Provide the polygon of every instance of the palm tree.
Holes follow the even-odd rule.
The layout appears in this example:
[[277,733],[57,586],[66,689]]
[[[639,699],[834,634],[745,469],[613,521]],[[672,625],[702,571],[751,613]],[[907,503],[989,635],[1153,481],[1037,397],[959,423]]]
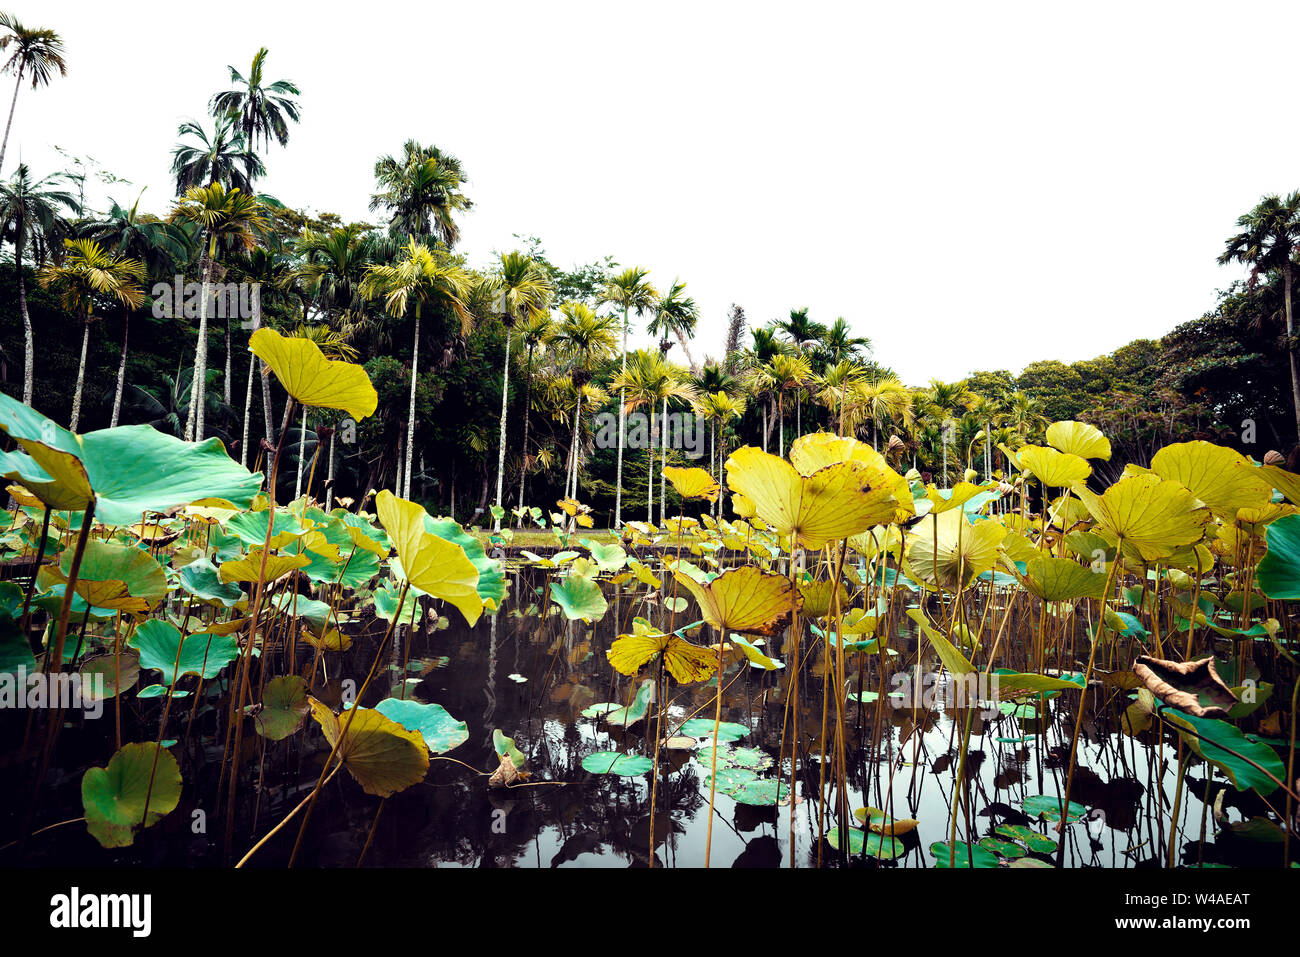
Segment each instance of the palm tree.
[[48,264],[37,274],[41,285],[56,288],[60,293],[63,304],[70,312],[82,314],[83,332],[79,367],[74,391],[73,406],[69,430],[76,433],[79,421],[90,325],[94,318],[95,296],[109,297],[128,309],[138,308],[144,301],[143,283],[147,276],[144,264],[137,260],[113,256],[92,240],[66,239],[65,246],[67,251],[62,264]]
[[1003,422],[1013,430],[1022,442],[1032,442],[1040,431],[1049,423],[1049,418],[1043,413],[1041,402],[1023,391],[1016,391],[1007,396]]
[[586,394],[593,369],[613,355],[618,343],[615,331],[616,317],[609,315],[599,316],[589,307],[581,302],[570,300],[560,305],[560,318],[552,336],[558,359],[567,365],[572,382],[575,401],[569,456],[569,469],[566,475],[565,490],[566,496],[577,497],[579,455],[578,450],[579,422],[584,399],[593,397]]
[[197,121],[188,120],[179,125],[177,135],[181,137],[191,136],[198,140],[197,144],[181,142],[173,149],[172,173],[176,181],[176,195],[180,196],[188,190],[206,183],[218,183],[233,191],[237,189],[246,194],[253,193],[252,184],[256,178],[265,174],[265,166],[249,145],[242,131],[237,128],[238,116],[231,114],[215,117],[213,132],[210,136]]
[[301,94],[293,81],[283,80],[263,84],[263,69],[268,50],[263,46],[255,53],[247,79],[232,65],[228,65],[231,82],[243,87],[217,93],[211,99],[209,106],[211,114],[218,118],[231,114],[238,116],[241,130],[250,148],[256,149],[260,140],[263,146],[269,146],[272,137],[283,147],[287,144],[289,134],[287,121],[300,122],[299,106],[294,98]]
[[789,355],[794,351],[793,347],[777,338],[775,326],[751,328],[751,344],[744,352],[740,360],[745,387],[754,397],[765,401],[762,405],[762,436],[763,450],[767,451],[772,421],[770,413],[776,411],[772,408],[775,391],[775,380],[771,374],[771,360],[778,355]]
[[668,292],[662,296],[648,327],[650,334],[660,336],[660,351],[665,357],[671,344],[668,336],[676,336],[693,372],[697,365],[690,354],[687,338],[693,335],[700,314],[694,300],[685,295],[686,284],[675,278]]
[[[243,253],[234,255],[227,260],[228,276],[235,275],[242,281],[256,284],[259,290],[257,308],[251,322],[253,332],[262,326],[264,316],[263,301],[268,296],[288,289],[294,285],[293,268],[288,257],[283,251],[257,246]],[[268,445],[276,445],[276,434],[273,418],[270,378],[261,359],[250,355],[243,416],[242,438],[240,444],[240,461],[244,466],[249,463],[250,426],[253,382],[255,370],[262,370],[257,377],[261,384],[264,435]],[[227,344],[227,364],[232,352]],[[226,381],[231,379],[228,371]]]
[[436,238],[451,248],[459,238],[459,228],[453,216],[470,208],[472,204],[460,191],[465,180],[459,159],[432,146],[426,147],[413,140],[404,143],[400,157],[384,156],[376,162],[374,170],[378,191],[371,196],[370,211],[386,210],[390,215],[390,232],[394,235]]
[[[201,289],[199,324],[194,366],[194,381],[200,389],[206,384],[208,319],[207,310],[212,269],[219,245],[248,250],[256,245],[255,231],[266,226],[266,207],[255,197],[235,188],[228,191],[219,181],[206,187],[192,186],[174,206],[169,218],[172,223],[187,222],[200,227],[200,242],[206,238],[200,257]],[[204,402],[191,402],[185,436],[186,440],[202,441],[204,434]]]
[[631,354],[631,360],[611,383],[611,388],[618,388],[626,413],[645,406],[649,414],[648,447],[649,483],[647,491],[647,522],[654,524],[654,459],[656,450],[654,440],[654,414],[659,404],[673,398],[692,402],[698,397],[694,388],[657,353],[646,350],[637,350]]
[[554,324],[549,310],[535,310],[528,315],[520,329],[522,339],[528,353],[525,374],[524,431],[520,477],[519,508],[523,507],[525,492],[525,485],[530,463],[528,448],[530,428],[533,379],[533,359],[535,350],[540,346],[544,348],[550,340],[554,330]]
[[23,403],[31,406],[34,386],[34,336],[28,309],[23,261],[24,252],[31,245],[38,266],[43,261],[50,245],[60,239],[67,230],[67,224],[60,214],[60,206],[70,213],[77,213],[77,204],[71,194],[56,188],[56,176],[48,176],[33,183],[27,166],[21,163],[9,182],[0,182],[0,236],[14,244],[19,296],[19,304],[24,330],[24,376]]
[[0,28],[7,32],[0,37],[0,53],[13,47],[13,51],[0,68],[0,73],[16,71],[16,82],[3,141],[0,141],[0,171],[2,168],[18,94],[25,74],[30,76],[33,91],[43,85],[48,85],[55,71],[66,77],[66,64],[63,58],[62,40],[55,31],[39,28],[28,28],[10,14],[0,13]]
[[[627,368],[627,339],[631,311],[635,310],[638,317],[657,306],[661,295],[648,281],[648,270],[636,265],[626,269],[610,278],[605,288],[598,297],[600,303],[610,303],[623,309],[623,319],[620,375],[625,375]],[[621,503],[626,411],[624,403],[624,396],[620,393],[619,404],[619,424],[614,527],[621,528]]]
[[[720,489],[725,480],[721,466],[725,456],[725,440],[723,449],[718,449],[718,439],[724,435],[723,428],[728,421],[738,418],[744,413],[745,399],[741,396],[734,396],[726,391],[719,389],[712,392],[702,392],[697,408],[711,424],[710,449],[710,473],[719,483]],[[721,493],[715,501],[719,507],[722,499]]]
[[893,377],[887,377],[874,382],[864,381],[858,385],[855,399],[872,425],[873,449],[880,451],[879,436],[882,423],[891,423],[895,421],[905,421],[910,414],[911,404],[910,390],[899,380]]
[[[340,333],[323,324],[308,325],[303,323],[294,329],[289,337],[307,340],[313,342],[327,358],[354,361],[357,357],[357,352]],[[307,442],[307,407],[303,406],[297,453],[297,463],[294,499],[299,498],[303,491],[302,483]],[[333,436],[331,436],[329,472],[327,476],[327,484],[333,476]]]
[[[828,332],[825,326],[809,319],[807,307],[790,310],[788,319],[775,321],[776,327],[785,334],[792,344],[801,352],[809,354],[814,360],[819,360],[821,356],[822,339]],[[796,390],[796,433],[802,434],[801,412],[803,391],[802,387]],[[813,366],[813,372],[822,372],[821,362]]]
[[784,458],[784,396],[788,391],[802,389],[803,385],[812,380],[812,373],[808,360],[802,356],[793,357],[785,354],[777,354],[764,366],[760,368],[764,374],[764,380],[776,395],[778,406],[779,440],[779,456]]
[[[507,335],[502,377],[502,409],[499,426],[499,445],[496,508],[494,519],[494,530],[499,532],[503,506],[503,490],[509,382],[510,347],[515,323],[534,313],[544,312],[555,292],[549,273],[529,256],[517,250],[501,255],[496,272],[487,279],[488,287],[497,300],[500,316],[507,330]],[[524,416],[527,421],[528,409],[525,405]]]
[[854,336],[846,320],[839,316],[823,335],[819,351],[828,365],[847,360],[859,361],[863,352],[871,352],[871,343],[868,338]]
[[954,439],[955,424],[952,418],[954,411],[959,415],[968,410],[975,397],[967,388],[964,382],[948,383],[932,378],[925,397],[930,417],[937,421],[941,438],[944,488],[948,487],[949,480],[948,465],[948,447]]
[[1293,257],[1300,242],[1300,192],[1294,192],[1283,198],[1276,195],[1265,196],[1258,205],[1238,219],[1237,224],[1241,231],[1227,240],[1225,251],[1217,258],[1219,263],[1239,262],[1248,265],[1251,269],[1249,286],[1253,289],[1261,273],[1280,271],[1283,279],[1284,314],[1295,423],[1300,437],[1300,367],[1297,362],[1292,299]]
[[383,299],[385,313],[394,318],[401,318],[413,310],[414,318],[411,384],[406,440],[403,497],[409,499],[414,443],[416,395],[421,314],[425,306],[443,305],[459,320],[462,335],[467,335],[472,328],[473,316],[465,304],[472,291],[472,279],[465,269],[411,237],[396,262],[369,266],[361,285],[362,295],[369,299]]
[[855,429],[858,408],[856,404],[858,386],[865,381],[865,374],[860,365],[848,359],[843,359],[828,367],[824,373],[814,377],[813,381],[816,391],[814,396],[818,403],[827,408],[836,418],[838,435],[844,436],[846,423]]

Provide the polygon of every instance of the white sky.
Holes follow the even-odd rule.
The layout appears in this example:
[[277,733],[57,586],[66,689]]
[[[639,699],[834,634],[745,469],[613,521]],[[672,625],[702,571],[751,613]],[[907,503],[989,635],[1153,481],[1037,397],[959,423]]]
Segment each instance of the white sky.
[[[843,315],[911,385],[1045,358],[1088,359],[1140,336],[1156,337],[1213,306],[1214,291],[1244,272],[1214,263],[1237,218],[1264,194],[1300,188],[1293,109],[1295,72],[1287,44],[1300,24],[1300,6],[1283,4],[803,3],[513,3],[468,4],[227,2],[219,4],[4,0],[4,10],[63,34],[70,73],[43,90],[20,92],[4,174],[22,157],[38,176],[63,167],[53,144],[94,159],[135,184],[110,190],[125,205],[147,184],[145,207],[161,214],[170,198],[169,157],[180,120],[205,117],[209,95],[228,86],[227,63],[246,71],[257,46],[269,46],[268,79],[290,78],[302,88],[303,118],[286,149],[272,148],[261,188],[290,205],[366,220],[374,160],[414,137],[460,156],[475,207],[463,220],[463,250],[477,266],[513,244],[512,233],[537,235],[562,267],[611,254],[623,265],[642,264],[663,287],[680,274],[703,312],[694,353],[720,355],[729,303],[738,302],[753,325],[806,305],[820,322]],[[0,100],[6,112],[13,83],[2,78]]]

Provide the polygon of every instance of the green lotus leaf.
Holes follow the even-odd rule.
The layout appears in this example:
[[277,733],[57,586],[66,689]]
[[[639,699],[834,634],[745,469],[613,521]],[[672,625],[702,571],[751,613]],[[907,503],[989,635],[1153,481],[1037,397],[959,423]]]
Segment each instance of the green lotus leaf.
[[[102,697],[106,699],[115,697],[120,693],[131,689],[138,682],[140,671],[140,663],[137,655],[124,652],[115,660],[114,654],[105,654],[86,659],[79,668],[86,694],[93,699]],[[97,688],[103,688],[103,695],[97,694]]]
[[716,791],[731,796],[743,786],[759,778],[755,771],[747,768],[729,767],[720,764],[716,775],[705,779],[704,786],[711,787],[711,780],[716,780]]
[[607,713],[605,719],[607,724],[623,727],[629,726],[643,719],[649,710],[650,703],[654,694],[654,681],[646,678],[641,684],[631,705],[626,707],[620,707]]
[[493,743],[496,753],[501,756],[509,756],[516,769],[523,768],[526,758],[517,747],[514,739],[505,735],[498,729],[493,730]]
[[188,674],[200,675],[205,679],[216,677],[226,665],[237,658],[240,651],[235,637],[210,634],[192,634],[182,639],[181,632],[169,622],[158,619],[151,619],[139,625],[127,643],[139,653],[141,667],[161,671],[165,685],[173,685],[179,677]]
[[785,783],[770,779],[764,779],[746,783],[736,790],[732,796],[735,801],[742,804],[757,806],[774,806],[787,798],[789,793],[789,786]]
[[256,731],[270,741],[280,741],[297,731],[310,710],[306,682],[300,675],[283,675],[270,680],[264,689],[261,707],[255,714]]
[[[698,738],[703,737],[714,737],[714,723],[713,719],[695,718],[685,722],[680,729],[680,733]],[[747,726],[732,722],[721,722],[718,727],[718,732],[715,740],[724,743],[735,741],[747,736],[751,731]]]
[[[1050,821],[1059,821],[1061,816],[1061,801],[1059,797],[1047,795],[1036,795],[1026,798],[1022,803],[1023,811],[1032,818],[1040,818]],[[1067,817],[1069,821],[1075,821],[1087,814],[1087,808],[1071,800],[1067,808]]]
[[1258,567],[1257,578],[1260,589],[1269,598],[1283,600],[1300,599],[1300,515],[1290,515],[1268,525],[1265,534],[1267,550]]
[[995,828],[995,833],[1019,842],[1032,851],[1042,853],[1051,853],[1059,847],[1057,841],[1035,830],[1024,825],[1003,824]]
[[116,752],[104,768],[92,767],[85,772],[81,786],[82,800],[88,832],[105,848],[126,847],[133,843],[136,830],[151,826],[179,805],[182,779],[176,758],[153,742],[127,744]]
[[179,575],[180,586],[186,593],[205,601],[220,604],[228,608],[239,602],[245,596],[237,583],[221,581],[218,568],[205,558],[200,558],[181,568]]
[[481,542],[464,531],[460,525],[450,518],[435,519],[425,516],[424,523],[425,529],[437,536],[460,546],[479,573],[477,592],[488,610],[493,611],[499,608],[504,600],[506,590],[505,577],[502,564],[499,560],[489,558]]
[[[1159,714],[1172,724],[1181,737],[1195,753],[1225,773],[1238,790],[1252,789],[1265,798],[1278,787],[1277,780],[1286,780],[1285,766],[1273,748],[1266,744],[1248,739],[1236,726],[1224,720],[1200,717],[1163,707]],[[1275,780],[1262,772],[1260,767],[1272,774]]]
[[379,702],[374,709],[407,729],[419,732],[432,753],[441,754],[452,750],[467,741],[469,736],[467,724],[452,717],[441,705],[434,703],[424,704],[408,699],[404,700],[390,697]]
[[587,578],[577,575],[570,575],[561,582],[550,583],[550,591],[553,599],[560,607],[565,617],[571,620],[583,620],[589,623],[599,621],[606,613],[608,605],[599,584]]
[[934,858],[936,868],[945,869],[953,867],[983,869],[998,867],[998,859],[995,854],[983,847],[963,842],[956,842],[955,847],[945,842],[934,842],[929,849]]
[[583,768],[591,774],[611,774],[619,776],[635,776],[643,774],[651,770],[653,766],[652,760],[644,756],[612,751],[603,751],[585,756],[582,761]]

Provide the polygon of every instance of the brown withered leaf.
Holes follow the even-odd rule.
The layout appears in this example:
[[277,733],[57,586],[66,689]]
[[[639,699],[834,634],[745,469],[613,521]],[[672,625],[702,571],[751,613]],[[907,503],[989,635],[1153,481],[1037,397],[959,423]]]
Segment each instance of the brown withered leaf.
[[501,754],[499,766],[489,779],[488,783],[490,788],[503,787],[508,787],[520,782],[526,781],[530,774],[517,768],[509,754]]
[[1216,673],[1213,656],[1194,661],[1176,662],[1143,656],[1134,663],[1133,670],[1153,694],[1167,705],[1180,709],[1198,717],[1227,718],[1228,710],[1238,702],[1231,690]]

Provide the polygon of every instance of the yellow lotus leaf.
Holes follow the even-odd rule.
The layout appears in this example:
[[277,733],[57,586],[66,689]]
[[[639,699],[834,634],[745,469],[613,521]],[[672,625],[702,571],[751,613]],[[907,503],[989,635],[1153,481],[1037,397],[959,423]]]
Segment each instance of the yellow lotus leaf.
[[729,485],[753,502],[758,515],[781,535],[791,535],[807,548],[819,548],[828,541],[848,537],[875,525],[893,521],[897,504],[891,489],[872,485],[872,471],[862,462],[848,461],[826,466],[807,476],[800,475],[793,465],[778,457],[749,446],[737,450],[726,462]]
[[635,559],[629,559],[628,563],[628,567],[638,580],[652,588],[657,589],[663,586],[661,579],[654,575],[647,566]]
[[270,368],[290,396],[305,406],[339,409],[358,421],[373,414],[377,406],[378,396],[363,366],[344,361],[327,359],[315,343],[306,339],[283,336],[267,326],[253,332],[249,342],[250,350]]
[[692,644],[674,634],[666,634],[654,629],[637,629],[638,633],[622,635],[612,643],[606,654],[611,665],[623,675],[634,676],[640,667],[659,654],[663,655],[664,665],[677,682],[687,684],[708,679],[716,671],[717,659],[709,650]]
[[907,546],[906,559],[916,578],[932,587],[942,587],[954,591],[966,585],[976,576],[992,569],[999,556],[999,547],[1007,534],[1001,525],[985,520],[973,523],[961,511],[950,511],[922,519],[913,530]]
[[1013,562],[1019,561],[1026,562],[1041,556],[1042,552],[1033,543],[1017,531],[1006,531],[1001,543],[1002,552]]
[[802,583],[799,587],[802,598],[803,613],[808,617],[823,618],[831,614],[834,595],[838,592],[838,608],[843,611],[848,599],[847,591],[842,584],[829,581]]
[[702,498],[713,502],[719,493],[719,485],[706,470],[699,468],[683,468],[668,466],[663,469],[663,476],[669,480],[677,492],[685,499]]
[[1276,466],[1265,465],[1257,468],[1248,462],[1238,465],[1238,469],[1250,469],[1256,472],[1274,488],[1281,492],[1283,496],[1293,503],[1300,504],[1300,476]]
[[1300,510],[1294,505],[1283,503],[1271,503],[1261,508],[1242,508],[1237,511],[1236,524],[1254,534],[1262,534],[1265,527],[1278,519],[1296,513]]
[[1179,482],[1224,521],[1232,521],[1240,508],[1260,508],[1269,503],[1271,492],[1269,481],[1256,469],[1239,467],[1250,464],[1246,458],[1232,449],[1199,440],[1165,446],[1154,455],[1151,462],[1152,471],[1163,479]]
[[375,499],[378,519],[396,548],[405,576],[412,586],[454,605],[473,627],[483,611],[483,603],[477,591],[479,572],[459,545],[427,532],[424,527],[425,510],[417,504],[394,496],[390,490],[382,490]]
[[423,780],[429,767],[429,751],[421,732],[409,730],[374,709],[357,708],[348,725],[349,714],[335,715],[328,706],[309,696],[308,701],[313,716],[332,748],[338,741],[337,755],[366,793],[385,798]]
[[1024,467],[1020,461],[1018,453],[1002,443],[998,443],[997,447],[1014,467],[1019,470],[1023,471]]
[[370,537],[360,528],[349,525],[345,527],[349,538],[355,546],[372,553],[382,559],[387,557],[389,549],[378,541]]
[[193,518],[208,524],[218,523],[223,525],[240,509],[209,506],[189,505],[183,509],[183,514],[188,518]]
[[986,486],[979,485],[966,481],[961,481],[947,491],[947,496],[942,495],[938,489],[933,486],[926,487],[926,497],[931,504],[930,513],[942,513],[962,506],[980,493],[988,490]]
[[1048,426],[1045,437],[1048,445],[1063,453],[1069,453],[1084,459],[1094,459],[1109,460],[1112,452],[1109,439],[1097,428],[1091,424],[1074,421],[1057,421]]
[[303,638],[314,647],[327,651],[340,652],[348,650],[352,644],[352,638],[336,629],[329,627],[321,636],[310,630],[303,631]]
[[755,505],[752,501],[743,495],[733,492],[732,497],[732,508],[736,515],[742,518],[753,518],[756,513]]
[[1086,598],[1100,598],[1104,592],[1107,576],[1093,571],[1069,559],[1049,556],[1036,558],[1026,563],[1025,575],[1019,577],[1026,589],[1038,597],[1047,601],[1054,602]]
[[1093,470],[1086,460],[1074,454],[1061,452],[1053,448],[1030,445],[1025,445],[1017,453],[1021,468],[1035,476],[1044,486],[1057,487],[1071,487],[1086,480]]
[[229,635],[241,630],[248,624],[248,618],[237,618],[226,621],[217,621],[192,631],[191,634],[200,634]]
[[[257,582],[262,575],[262,563],[263,549],[255,548],[242,558],[222,563],[219,570],[222,582]],[[291,555],[269,554],[266,558],[264,582],[271,582],[295,570],[310,564],[310,559],[303,555]]]
[[1177,482],[1161,480],[1157,475],[1135,475],[1120,480],[1099,496],[1080,486],[1075,490],[1099,526],[1137,549],[1143,561],[1148,562],[1171,556],[1181,547],[1193,544],[1203,537],[1205,527],[1212,519],[1212,515],[1187,488]]
[[800,605],[801,597],[791,581],[784,576],[748,565],[727,571],[706,585],[679,571],[674,571],[674,578],[692,593],[699,605],[703,618],[723,634],[733,631],[749,634],[775,635],[788,624],[794,611]]
[[25,489],[21,486],[14,484],[7,485],[5,490],[14,500],[19,506],[30,508],[41,508],[43,505],[40,499],[32,495]]
[[1074,495],[1068,497],[1062,496],[1052,501],[1049,510],[1050,523],[1060,528],[1068,530],[1079,522],[1088,520],[1089,514],[1084,504]]
[[594,527],[594,520],[589,514],[581,513],[576,516],[575,519],[577,526],[585,528],[590,528]]
[[848,545],[869,561],[881,554],[886,553],[897,555],[902,541],[901,531],[896,525],[877,526],[849,538]]
[[881,453],[852,437],[841,437],[829,433],[819,432],[801,436],[792,443],[789,454],[790,461],[801,475],[809,476],[823,468],[839,462],[852,461],[860,462],[868,468],[872,477],[872,488],[891,488],[898,507],[897,521],[903,521],[914,513],[913,499],[908,481],[891,467]]

